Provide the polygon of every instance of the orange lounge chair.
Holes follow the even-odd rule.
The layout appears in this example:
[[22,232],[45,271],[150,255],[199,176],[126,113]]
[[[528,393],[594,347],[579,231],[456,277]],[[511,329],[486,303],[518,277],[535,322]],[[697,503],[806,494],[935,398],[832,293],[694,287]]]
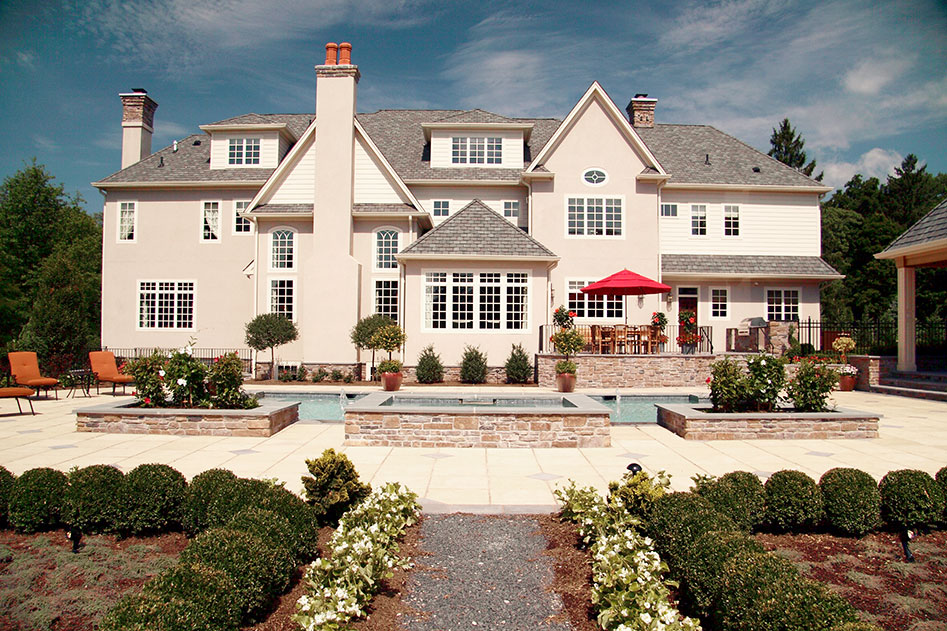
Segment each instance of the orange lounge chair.
[[89,353],[89,356],[91,368],[96,378],[96,386],[98,395],[100,382],[111,382],[113,385],[113,395],[116,395],[116,384],[122,384],[123,388],[123,395],[125,392],[125,385],[134,381],[134,377],[120,373],[117,367],[115,358],[113,353],[109,351],[94,351]]
[[24,414],[20,402],[20,398],[23,397],[29,403],[31,414],[36,415],[32,405],[32,400],[28,398],[34,395],[35,391],[29,388],[21,387],[0,387],[0,398],[15,398],[20,415]]
[[[58,379],[41,376],[36,353],[32,352],[21,351],[8,353],[11,372],[17,385],[24,386],[38,390],[45,389],[47,397],[49,388],[55,388],[59,383]],[[57,400],[59,390],[55,390]]]

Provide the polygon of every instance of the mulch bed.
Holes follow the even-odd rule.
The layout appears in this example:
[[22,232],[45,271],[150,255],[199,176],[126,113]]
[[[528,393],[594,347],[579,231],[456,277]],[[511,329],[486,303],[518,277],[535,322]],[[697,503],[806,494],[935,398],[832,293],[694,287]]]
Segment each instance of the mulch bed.
[[599,631],[594,610],[591,601],[591,585],[592,573],[590,552],[579,548],[580,539],[574,524],[561,522],[556,514],[535,515],[539,524],[541,533],[547,541],[545,554],[552,557],[554,573],[552,590],[557,593],[562,601],[564,610],[574,631]]
[[764,547],[792,561],[806,577],[825,583],[863,613],[866,620],[873,622],[888,631],[927,631],[942,630],[947,619],[947,531],[939,531],[917,537],[910,545],[916,558],[915,564],[905,562],[898,534],[884,532],[870,534],[860,539],[839,537],[823,534],[783,535],[761,534],[754,536]]

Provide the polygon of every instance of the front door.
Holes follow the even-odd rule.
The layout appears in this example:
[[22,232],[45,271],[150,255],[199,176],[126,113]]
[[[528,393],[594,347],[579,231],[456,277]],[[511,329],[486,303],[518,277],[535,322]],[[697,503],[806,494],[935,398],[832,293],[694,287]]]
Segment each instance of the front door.
[[695,313],[695,316],[698,312],[698,288],[694,287],[680,287],[677,292],[678,294],[678,313],[685,311],[691,311]]

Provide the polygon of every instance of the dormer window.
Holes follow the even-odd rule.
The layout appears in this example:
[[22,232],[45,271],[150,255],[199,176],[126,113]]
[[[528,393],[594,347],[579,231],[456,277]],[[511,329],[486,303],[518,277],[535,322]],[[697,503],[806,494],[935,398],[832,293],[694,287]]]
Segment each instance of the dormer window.
[[502,164],[502,137],[473,137],[453,136],[452,141],[451,164]]
[[260,138],[229,138],[228,165],[260,165]]

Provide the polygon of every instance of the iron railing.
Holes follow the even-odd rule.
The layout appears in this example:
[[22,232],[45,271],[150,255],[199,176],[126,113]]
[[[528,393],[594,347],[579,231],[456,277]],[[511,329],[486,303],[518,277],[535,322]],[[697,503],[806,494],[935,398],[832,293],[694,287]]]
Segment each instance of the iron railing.
[[[708,353],[713,353],[712,335],[713,331],[711,326],[702,326],[698,327],[699,342],[692,348],[686,348],[676,341],[679,334],[679,325],[666,325],[663,334],[668,340],[657,345],[657,353],[676,354],[687,352]],[[539,353],[555,353],[550,337],[559,330],[554,324],[540,325],[539,340]],[[593,348],[592,325],[586,324],[581,324],[574,327],[583,337],[586,341],[586,347],[579,354],[594,354],[597,349]],[[630,344],[624,354],[634,354]]]
[[[248,348],[191,348],[191,355],[209,366],[214,359],[228,353],[236,353],[243,364],[245,373],[250,371],[253,351]],[[124,348],[116,347],[103,347],[103,350],[111,351],[118,361],[127,360],[150,356],[156,351],[163,351],[176,350],[171,348],[147,347]]]
[[[885,321],[879,320],[842,323],[806,319],[790,324],[793,329],[792,336],[803,346],[803,350],[833,352],[832,345],[835,339],[843,335],[849,335],[856,343],[855,354],[892,355],[897,353],[898,326],[896,321]],[[916,323],[916,344],[919,354],[942,354],[947,352],[947,321],[924,321]]]

